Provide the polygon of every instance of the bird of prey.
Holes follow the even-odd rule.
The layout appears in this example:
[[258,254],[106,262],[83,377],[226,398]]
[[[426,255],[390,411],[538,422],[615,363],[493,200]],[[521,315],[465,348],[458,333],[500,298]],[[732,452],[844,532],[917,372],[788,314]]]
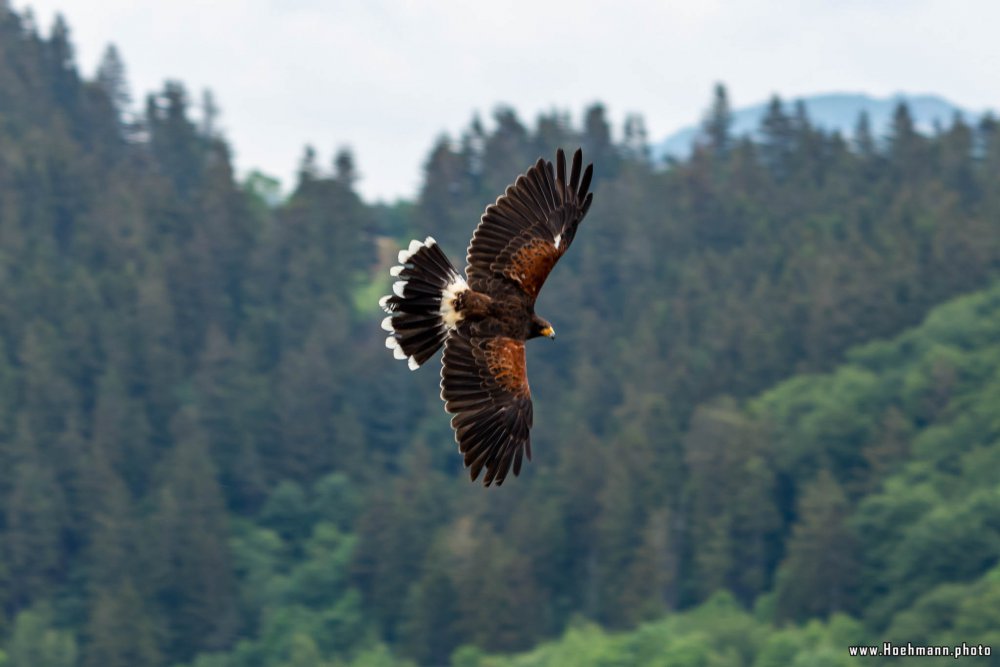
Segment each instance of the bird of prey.
[[412,241],[398,256],[399,264],[389,271],[396,279],[392,293],[378,302],[388,314],[381,327],[390,333],[385,343],[397,359],[407,360],[411,371],[421,366],[443,345],[441,392],[461,454],[474,482],[485,468],[484,486],[501,485],[512,467],[515,477],[520,471],[523,457],[531,458],[530,437],[533,412],[525,359],[525,340],[542,336],[555,338],[552,325],[534,313],[535,301],[549,272],[569,247],[592,202],[591,183],[593,164],[582,169],[582,151],[576,150],[567,180],[565,154],[558,150],[555,165],[540,158],[485,211],[468,247],[465,277],[460,275],[432,237]]

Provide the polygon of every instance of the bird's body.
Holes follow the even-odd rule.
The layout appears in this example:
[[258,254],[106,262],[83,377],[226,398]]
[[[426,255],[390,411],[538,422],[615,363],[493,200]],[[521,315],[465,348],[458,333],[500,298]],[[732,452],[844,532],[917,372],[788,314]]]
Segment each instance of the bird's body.
[[524,341],[538,336],[555,337],[552,326],[534,313],[535,300],[549,272],[570,245],[593,197],[588,192],[593,166],[581,173],[582,153],[577,151],[567,180],[565,158],[560,149],[556,166],[541,159],[487,208],[468,248],[466,276],[461,277],[431,236],[423,242],[414,240],[399,255],[400,264],[389,272],[400,279],[393,286],[393,293],[379,302],[389,314],[382,327],[391,333],[385,344],[416,370],[444,344],[440,391],[447,411],[454,414],[451,424],[473,480],[486,468],[485,485],[502,483],[511,467],[519,475],[523,456],[531,457],[530,434],[533,416],[525,365]]

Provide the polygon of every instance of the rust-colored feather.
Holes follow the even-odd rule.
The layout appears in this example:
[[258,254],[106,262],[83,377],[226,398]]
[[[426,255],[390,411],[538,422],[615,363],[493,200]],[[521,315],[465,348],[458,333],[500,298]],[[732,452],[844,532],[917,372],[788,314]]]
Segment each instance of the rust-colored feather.
[[528,397],[530,393],[526,372],[525,350],[524,342],[504,337],[497,337],[486,340],[484,347],[484,354],[488,370],[496,384],[503,390],[520,397]]

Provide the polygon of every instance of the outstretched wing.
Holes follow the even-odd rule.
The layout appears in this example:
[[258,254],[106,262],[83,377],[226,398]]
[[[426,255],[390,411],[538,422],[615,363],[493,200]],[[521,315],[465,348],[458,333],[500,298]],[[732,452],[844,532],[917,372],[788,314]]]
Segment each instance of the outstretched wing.
[[447,340],[442,360],[441,395],[447,412],[455,414],[451,421],[459,449],[474,481],[485,467],[484,486],[501,485],[512,467],[515,476],[519,474],[524,456],[531,457],[530,432],[533,417],[531,398],[526,373],[524,342],[505,337],[470,337],[465,330],[454,330]]
[[496,202],[488,207],[475,231],[468,250],[466,271],[470,288],[490,294],[492,283],[497,280],[512,282],[534,301],[551,269],[571,244],[579,224],[590,207],[593,194],[588,192],[594,165],[588,165],[581,178],[582,152],[578,150],[574,153],[570,176],[567,182],[565,156],[561,148],[557,153],[557,167],[541,159],[515,181]]

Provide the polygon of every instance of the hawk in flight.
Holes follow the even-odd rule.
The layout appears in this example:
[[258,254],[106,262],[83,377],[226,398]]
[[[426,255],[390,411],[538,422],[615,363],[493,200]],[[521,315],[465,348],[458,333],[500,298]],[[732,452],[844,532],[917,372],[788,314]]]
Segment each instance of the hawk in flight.
[[444,346],[441,376],[441,394],[447,412],[454,414],[450,424],[473,481],[485,469],[484,485],[502,484],[510,470],[519,475],[523,457],[531,458],[530,431],[533,419],[531,396],[526,373],[525,340],[541,336],[555,338],[552,325],[534,313],[534,304],[548,274],[573,241],[577,228],[592,203],[591,183],[593,164],[582,170],[582,151],[576,150],[567,180],[566,157],[559,149],[555,164],[540,159],[485,211],[469,245],[464,278],[460,275],[432,237],[412,241],[407,249],[399,251],[399,264],[389,271],[396,279],[392,293],[378,302],[388,314],[381,326],[390,333],[385,343],[397,359],[405,359],[414,371]]

